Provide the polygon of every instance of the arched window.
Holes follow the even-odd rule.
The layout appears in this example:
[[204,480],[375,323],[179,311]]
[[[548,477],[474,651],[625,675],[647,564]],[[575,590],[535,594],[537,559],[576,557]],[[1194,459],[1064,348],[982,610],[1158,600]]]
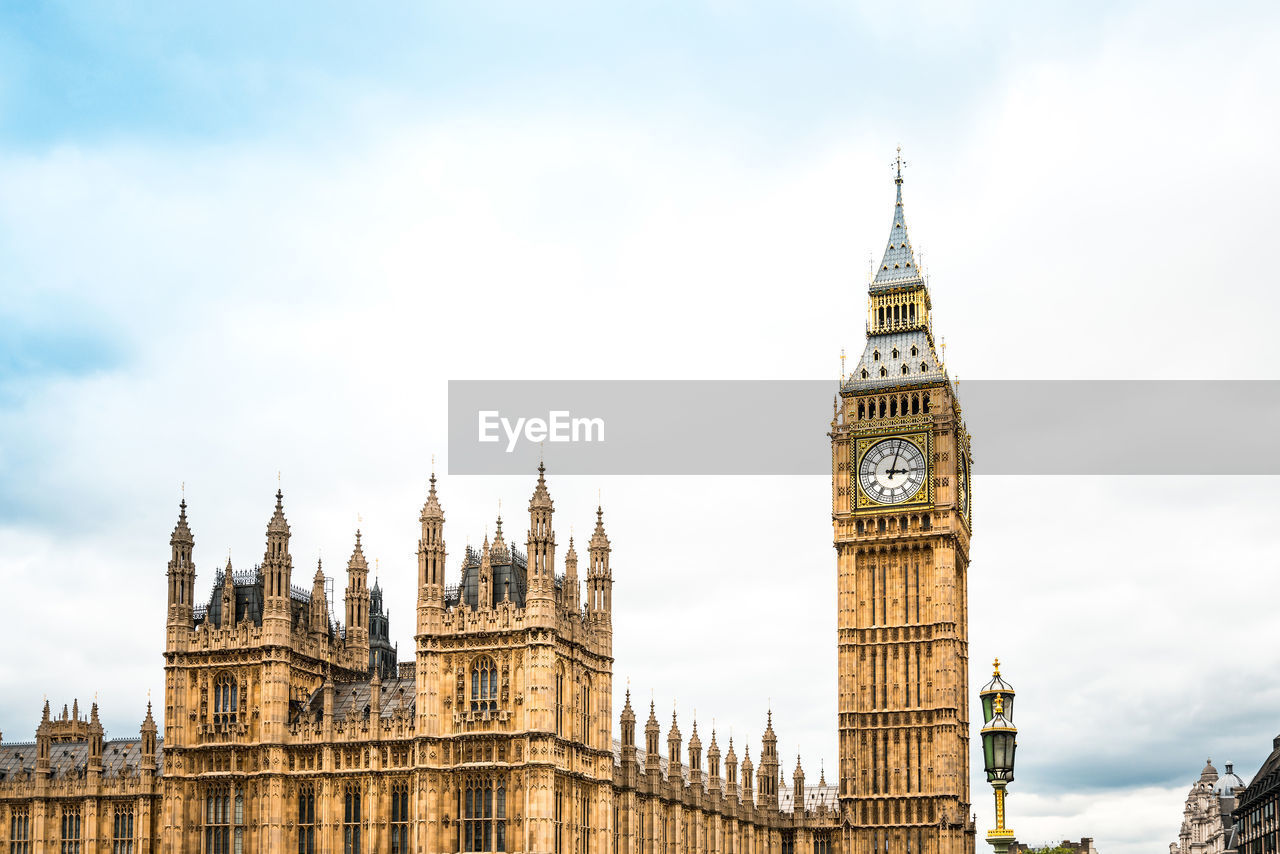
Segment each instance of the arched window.
[[81,813],[79,804],[67,803],[62,806],[61,813],[61,846],[60,851],[64,854],[80,854],[81,848]]
[[922,362],[920,364],[920,370],[922,373],[927,371],[927,367],[926,363]]
[[869,375],[867,370],[864,368],[861,372],[861,378],[863,379],[867,379]]
[[226,786],[218,786],[209,790],[205,799],[205,853],[210,854],[227,854],[243,851],[243,794],[237,789],[234,793],[234,810],[231,789]]
[[459,828],[459,850],[465,852],[505,852],[505,781],[486,778],[468,778],[460,795],[459,812],[462,819]]
[[891,350],[891,357],[895,360],[899,358],[899,352],[896,347]]
[[391,788],[391,854],[406,854],[410,851],[409,842],[409,787],[406,781],[401,780],[393,784]]
[[908,366],[904,363],[901,367],[901,371],[902,375],[907,375],[909,371]]
[[133,854],[134,828],[134,811],[132,805],[125,803],[117,803],[114,808],[112,831],[112,854]]
[[235,722],[238,709],[239,694],[237,680],[230,674],[224,673],[216,677],[214,684],[214,723]]
[[883,377],[887,376],[887,372],[886,368],[882,367],[880,369],[880,376]]
[[305,785],[300,789],[298,799],[298,854],[315,854],[315,795],[313,786]]
[[485,655],[473,661],[471,671],[471,712],[495,711],[497,707],[497,687],[498,675],[496,666],[493,660]]
[[562,667],[557,667],[555,676],[554,695],[555,731],[557,736],[564,736],[563,720],[564,702],[564,672]]
[[361,835],[362,819],[361,796],[359,784],[347,784],[344,792],[343,833],[343,854],[361,854]]
[[581,739],[584,743],[589,745],[591,741],[589,729],[590,684],[588,679],[585,678],[581,680],[579,687],[579,700],[580,734]]
[[876,362],[880,360],[880,353],[878,350],[874,350],[873,353],[873,358]]
[[911,349],[911,356],[914,357],[918,356],[918,349],[914,344]]

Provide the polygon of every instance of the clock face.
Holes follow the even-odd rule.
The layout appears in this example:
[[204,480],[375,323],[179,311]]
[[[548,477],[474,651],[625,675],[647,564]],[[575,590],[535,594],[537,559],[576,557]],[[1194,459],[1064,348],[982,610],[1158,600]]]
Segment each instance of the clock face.
[[862,458],[858,473],[860,486],[867,497],[882,504],[897,504],[907,502],[917,495],[925,483],[926,473],[926,462],[923,450],[907,438],[891,438],[880,441],[868,449]]

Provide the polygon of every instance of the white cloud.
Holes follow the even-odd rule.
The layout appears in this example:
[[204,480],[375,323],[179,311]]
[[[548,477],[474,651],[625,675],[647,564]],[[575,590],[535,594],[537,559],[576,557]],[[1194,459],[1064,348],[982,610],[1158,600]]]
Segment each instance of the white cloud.
[[[431,454],[445,455],[445,381],[454,378],[835,377],[839,349],[861,346],[865,252],[882,249],[892,192],[883,168],[901,125],[836,129],[821,144],[762,163],[710,129],[651,127],[618,116],[530,115],[383,122],[367,134],[316,145],[248,143],[192,149],[123,144],[0,158],[0,214],[15,311],[51,304],[90,318],[127,349],[124,361],[95,374],[47,381],[0,413],[9,517],[0,527],[0,584],[24,603],[1,627],[4,731],[24,738],[46,691],[55,702],[101,690],[109,728],[120,734],[136,729],[145,688],[160,689],[163,570],[179,482],[188,486],[203,591],[228,546],[238,567],[257,561],[277,470],[282,471],[299,578],[321,553],[331,574],[344,565],[357,512],[391,602],[393,631],[407,654],[416,515]],[[1271,30],[1142,35],[1148,16],[1119,21],[1097,56],[1023,60],[974,115],[908,143],[907,214],[933,269],[936,330],[948,336],[950,366],[966,376],[1270,376],[1268,323],[1278,307],[1261,251],[1274,218],[1276,128],[1265,83],[1276,78]],[[998,653],[1018,688],[1022,749],[1010,820],[1026,840],[1093,835],[1106,854],[1132,854],[1175,838],[1183,789],[1207,752],[1236,751],[1237,770],[1248,775],[1266,752],[1276,656],[1235,654],[1241,648],[1280,649],[1262,598],[1278,556],[1270,540],[1271,479],[1000,479],[978,476],[971,612],[973,692]],[[784,758],[802,750],[810,777],[835,760],[835,668],[828,486],[822,478],[555,478],[562,540],[590,525],[597,487],[602,487],[616,568],[616,696],[630,675],[639,712],[653,686],[662,722],[678,700],[683,730],[691,713],[756,744],[771,701]],[[447,478],[442,483],[453,563],[467,540],[478,541],[504,501],[509,536],[519,540],[531,479]],[[989,816],[987,788],[975,768],[974,811]]]

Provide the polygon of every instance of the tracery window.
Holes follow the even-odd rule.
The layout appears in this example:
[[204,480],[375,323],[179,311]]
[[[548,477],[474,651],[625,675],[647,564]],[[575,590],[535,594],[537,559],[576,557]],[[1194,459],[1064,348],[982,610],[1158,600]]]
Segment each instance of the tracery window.
[[[506,793],[504,780],[478,777],[467,779],[460,795],[459,813],[462,818],[459,830],[459,850],[466,852],[505,852]],[[559,795],[557,791],[556,802],[558,811]],[[557,848],[559,845],[559,836],[557,828]]]
[[344,854],[358,854],[361,850],[361,796],[358,785],[351,784],[346,787],[344,797],[343,834]]
[[409,791],[408,782],[400,781],[393,784],[391,788],[391,854],[407,854],[409,850]]
[[578,839],[577,850],[578,854],[587,854],[590,831],[588,791],[586,786],[582,785],[579,790],[578,797]]
[[814,849],[814,854],[832,854],[832,844],[831,835],[828,831],[824,833],[818,833],[815,837]]
[[589,680],[583,679],[580,684],[579,692],[580,706],[580,732],[583,743],[590,745],[589,721],[590,719],[589,712],[590,690]]
[[214,682],[214,722],[235,721],[239,702],[238,682],[229,674],[221,674]]
[[485,655],[478,658],[473,662],[471,672],[471,712],[493,711],[497,709],[498,671],[493,660]]
[[134,822],[134,814],[132,806],[121,804],[117,804],[114,809],[112,828],[112,854],[133,854]]
[[30,820],[29,807],[24,805],[11,807],[10,816],[9,850],[10,854],[30,854],[31,850],[30,835]]
[[80,854],[81,848],[81,812],[78,804],[64,804],[61,809],[60,836],[60,854]]
[[298,854],[315,854],[315,798],[314,787],[307,785],[301,788],[298,798]]
[[563,793],[561,784],[557,781],[555,786],[553,819],[554,827],[554,854],[563,854],[564,815],[563,808]]
[[243,795],[238,788],[233,793],[229,786],[221,786],[209,790],[206,796],[205,815],[205,854],[243,854]]
[[562,667],[557,667],[555,678],[555,731],[557,736],[564,736],[563,718],[564,698],[564,672]]

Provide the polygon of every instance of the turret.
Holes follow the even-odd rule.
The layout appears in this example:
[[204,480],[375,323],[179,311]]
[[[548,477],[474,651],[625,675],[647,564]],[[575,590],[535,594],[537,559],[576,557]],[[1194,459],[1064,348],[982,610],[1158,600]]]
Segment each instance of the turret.
[[620,724],[622,755],[622,767],[627,771],[635,769],[636,755],[635,730],[636,724],[636,718],[630,702],[630,692],[628,687],[626,691],[624,707],[620,716]]
[[578,614],[581,610],[581,590],[579,585],[578,568],[578,556],[574,544],[574,540],[571,536],[565,560],[566,570],[564,586],[562,593],[562,607],[571,614]]
[[443,531],[445,518],[436,489],[436,478],[434,470],[430,476],[428,493],[420,515],[421,532],[418,547],[418,602],[416,631],[418,635],[430,634],[439,631],[444,608],[446,549]]
[[653,775],[660,773],[659,739],[660,729],[656,716],[654,703],[651,701],[650,715],[646,723],[646,753],[645,770],[646,774]]
[[528,585],[527,606],[532,610],[537,610],[537,602],[545,603],[542,608],[554,604],[555,562],[555,542],[552,521],[554,509],[545,481],[545,466],[540,462],[538,480],[529,504],[530,526],[527,543],[528,555]]
[[755,799],[754,794],[753,765],[750,759],[748,743],[744,748],[744,758],[741,765],[742,789],[742,803],[749,805],[754,804]]
[[50,771],[51,748],[52,738],[49,702],[46,698],[41,722],[37,729],[37,758],[36,771],[38,775],[48,775]]
[[267,526],[266,539],[266,550],[263,561],[264,593],[264,621],[269,617],[288,620],[291,584],[292,561],[289,551],[290,529],[283,512],[282,491],[277,489],[274,512]]
[[759,788],[762,806],[776,809],[778,805],[778,782],[780,774],[780,765],[777,753],[777,737],[772,729],[771,709],[768,713],[767,725],[762,741],[761,758],[759,780]]
[[798,753],[796,766],[793,776],[793,806],[794,814],[798,817],[804,814],[804,784],[805,776],[802,768],[799,754]]
[[676,713],[673,709],[672,723],[668,733],[668,780],[683,786],[683,777],[681,769],[682,738],[677,722]]
[[100,774],[102,770],[104,729],[99,718],[97,701],[92,703],[88,730],[88,751],[87,770],[92,774]]
[[309,606],[309,629],[313,635],[322,636],[328,636],[330,620],[325,585],[326,580],[322,570],[322,562],[318,559],[316,572],[313,579],[313,584]]
[[195,570],[193,556],[194,539],[187,522],[185,497],[180,503],[180,515],[171,536],[171,556],[167,569],[168,587],[167,603],[169,626],[193,627],[193,607]]
[[152,715],[152,701],[148,700],[146,715],[140,729],[141,754],[140,767],[143,772],[154,772],[157,766],[156,757],[157,726]]
[[491,608],[493,604],[493,581],[492,558],[489,540],[486,533],[482,546],[480,564],[478,572],[477,610],[485,610]]
[[697,729],[697,724],[695,719],[692,730],[688,750],[688,761],[691,781],[696,784],[701,780],[702,761],[701,750],[702,745]]
[[707,752],[707,769],[709,781],[709,787],[713,792],[717,792],[721,790],[720,767],[720,762],[721,754],[716,741],[716,735],[714,727]]
[[738,793],[738,774],[737,759],[733,744],[733,740],[731,735],[727,753],[725,757],[726,789],[726,795],[731,799],[737,798]]
[[346,628],[346,643],[352,667],[365,671],[369,666],[370,658],[369,617],[370,595],[367,583],[368,571],[367,561],[363,552],[361,531],[357,529],[352,553],[347,566],[348,579],[344,597]]
[[229,628],[235,625],[235,609],[236,601],[233,570],[230,555],[223,573],[218,628]]
[[612,579],[609,565],[610,543],[604,529],[602,507],[597,507],[597,522],[589,544],[588,595],[588,607],[592,617],[608,623],[611,618],[611,606]]

